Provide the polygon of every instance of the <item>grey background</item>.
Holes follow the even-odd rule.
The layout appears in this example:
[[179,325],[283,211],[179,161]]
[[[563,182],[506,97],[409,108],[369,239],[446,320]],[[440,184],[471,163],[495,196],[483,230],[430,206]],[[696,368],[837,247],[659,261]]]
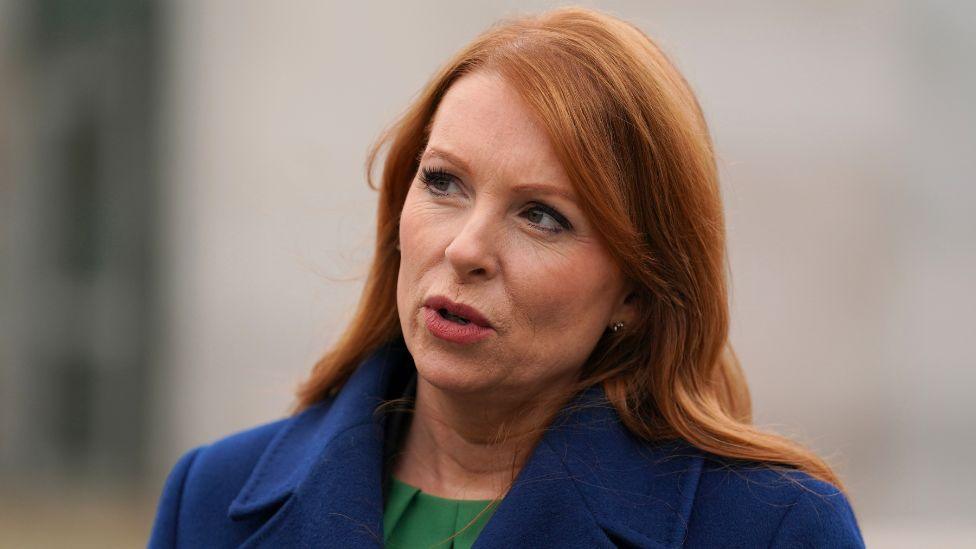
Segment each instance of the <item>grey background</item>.
[[[190,447],[286,414],[294,388],[348,320],[370,258],[377,196],[364,185],[365,149],[447,57],[499,17],[559,5],[551,2],[451,2],[369,3],[291,1],[66,2],[1,0],[0,5],[0,452],[0,546],[125,546],[145,541],[163,474]],[[974,328],[976,264],[975,130],[976,9],[966,1],[748,2],[586,2],[640,25],[671,55],[700,97],[716,143],[726,204],[732,277],[733,339],[753,391],[757,423],[803,440],[835,465],[848,487],[868,543],[877,547],[964,546],[976,540],[975,481],[967,466],[974,449]]]

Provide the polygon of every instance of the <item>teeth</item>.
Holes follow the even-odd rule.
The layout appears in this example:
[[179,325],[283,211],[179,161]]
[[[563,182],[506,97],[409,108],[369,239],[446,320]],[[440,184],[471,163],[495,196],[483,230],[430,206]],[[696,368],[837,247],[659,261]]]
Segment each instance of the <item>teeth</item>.
[[469,322],[468,320],[456,315],[451,314],[445,309],[439,309],[439,314],[446,319],[454,321],[464,325],[468,324]]

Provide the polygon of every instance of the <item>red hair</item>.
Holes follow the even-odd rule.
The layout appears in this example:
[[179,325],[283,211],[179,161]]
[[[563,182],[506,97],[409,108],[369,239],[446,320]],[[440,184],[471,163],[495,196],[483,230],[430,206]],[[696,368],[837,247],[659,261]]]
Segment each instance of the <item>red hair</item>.
[[751,404],[746,380],[728,340],[729,322],[724,219],[712,144],[701,109],[686,81],[651,39],[633,25],[590,9],[563,8],[535,16],[517,18],[495,25],[454,56],[370,150],[366,168],[370,187],[378,189],[371,177],[381,149],[388,146],[380,181],[375,255],[358,307],[347,329],[298,390],[298,411],[336,392],[362,360],[383,343],[401,336],[396,291],[400,255],[396,247],[399,216],[429,133],[429,125],[444,94],[459,77],[476,70],[492,70],[503,76],[519,93],[543,123],[588,215],[609,251],[637,291],[639,319],[624,332],[604,335],[582,368],[581,387],[600,383],[628,430],[647,441],[678,438],[715,455],[797,468],[841,488],[840,480],[822,459],[793,441],[751,426]]

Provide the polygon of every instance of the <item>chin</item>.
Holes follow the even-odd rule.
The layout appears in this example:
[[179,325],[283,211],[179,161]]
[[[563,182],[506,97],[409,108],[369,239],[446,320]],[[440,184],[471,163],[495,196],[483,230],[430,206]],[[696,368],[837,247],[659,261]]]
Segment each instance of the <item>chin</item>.
[[454,394],[470,394],[482,392],[496,387],[498,380],[494,378],[497,373],[486,369],[476,359],[464,357],[463,352],[453,353],[449,350],[437,348],[438,341],[423,345],[415,352],[411,348],[411,353],[418,372],[418,377],[442,391]]

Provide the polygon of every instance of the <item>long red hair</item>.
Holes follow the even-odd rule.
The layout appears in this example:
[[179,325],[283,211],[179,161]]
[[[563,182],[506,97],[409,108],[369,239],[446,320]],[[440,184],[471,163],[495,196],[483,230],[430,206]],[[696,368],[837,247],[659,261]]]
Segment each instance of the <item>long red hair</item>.
[[[581,199],[581,206],[627,277],[636,283],[640,318],[622,334],[607,334],[600,340],[581,371],[581,387],[601,383],[627,429],[646,440],[679,438],[718,456],[795,467],[842,489],[841,481],[821,458],[793,441],[751,426],[751,404],[746,380],[728,340],[729,319],[724,219],[712,144],[700,106],[684,78],[649,37],[629,23],[591,9],[565,8],[497,23],[454,56],[429,82],[414,102],[371,148],[367,162],[368,184],[380,192],[375,255],[357,309],[346,330],[297,391],[299,411],[335,393],[364,358],[383,343],[401,336],[396,291],[400,255],[396,247],[399,216],[429,133],[429,125],[442,98],[455,80],[473,70],[495,70],[514,86],[543,123]],[[388,146],[378,188],[373,179],[373,168],[383,148]]]

